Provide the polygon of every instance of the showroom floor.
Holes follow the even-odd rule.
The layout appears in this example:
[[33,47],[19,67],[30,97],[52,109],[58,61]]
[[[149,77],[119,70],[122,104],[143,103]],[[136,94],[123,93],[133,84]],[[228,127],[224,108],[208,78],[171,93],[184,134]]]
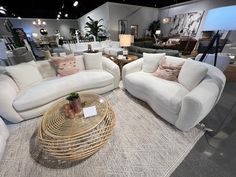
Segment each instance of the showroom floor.
[[217,105],[204,121],[207,126],[215,131],[207,134],[201,138],[186,158],[170,177],[174,177],[232,177],[236,177],[236,170],[235,166],[236,162],[236,123],[236,83],[230,82],[226,84],[225,89],[219,102]]

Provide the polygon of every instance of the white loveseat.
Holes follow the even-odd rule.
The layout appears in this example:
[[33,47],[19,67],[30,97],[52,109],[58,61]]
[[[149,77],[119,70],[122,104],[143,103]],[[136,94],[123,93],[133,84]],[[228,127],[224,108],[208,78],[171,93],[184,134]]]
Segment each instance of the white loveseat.
[[[154,111],[164,119],[170,123],[174,125],[179,129],[183,131],[187,131],[199,123],[203,119],[205,118],[219,100],[225,84],[225,76],[219,69],[208,64],[195,61],[202,65],[206,66],[208,69],[207,73],[203,80],[194,88],[191,90],[186,89],[185,87],[178,82],[169,81],[159,78],[155,76],[151,73],[147,73],[142,71],[143,63],[143,58],[135,61],[128,64],[123,67],[122,75],[124,88],[131,94],[136,97],[148,103]],[[167,56],[166,58],[168,62],[179,63],[187,60],[180,58]],[[186,77],[190,77],[188,74]]]
[[92,92],[100,94],[110,91],[118,87],[120,79],[120,74],[119,67],[113,62],[107,58],[103,57],[102,60],[102,70],[86,70],[83,59],[83,56],[76,56],[76,60],[80,65],[80,72],[75,74],[63,77],[56,77],[56,73],[55,69],[51,65],[49,61],[40,61],[36,62],[38,68],[44,79],[40,82],[24,89],[20,90],[14,80],[6,74],[0,74],[0,89],[1,87],[0,96],[0,115],[5,119],[11,122],[16,123],[28,119],[40,116],[53,104],[59,99],[64,97],[73,92]]

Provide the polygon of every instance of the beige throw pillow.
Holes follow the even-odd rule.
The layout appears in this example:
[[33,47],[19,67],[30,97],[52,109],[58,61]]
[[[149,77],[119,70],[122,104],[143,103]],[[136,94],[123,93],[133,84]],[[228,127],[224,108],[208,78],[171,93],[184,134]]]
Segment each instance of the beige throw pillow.
[[36,83],[41,81],[43,79],[42,76],[39,71],[35,63],[35,62],[30,61],[32,62],[19,64],[18,65],[10,66],[6,67],[6,69],[7,73],[11,76],[16,83],[20,89],[24,89]]

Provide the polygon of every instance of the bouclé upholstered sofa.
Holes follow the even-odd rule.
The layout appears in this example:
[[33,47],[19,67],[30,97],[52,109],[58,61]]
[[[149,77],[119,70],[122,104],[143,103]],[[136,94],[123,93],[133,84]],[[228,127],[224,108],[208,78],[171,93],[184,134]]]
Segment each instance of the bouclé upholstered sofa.
[[[137,98],[142,100],[148,103],[154,111],[164,119],[178,128],[183,131],[187,131],[196,125],[206,117],[219,100],[225,84],[225,76],[219,69],[211,65],[192,60],[188,60],[176,57],[166,56],[166,60],[171,63],[184,63],[179,75],[177,82],[162,79],[155,76],[151,73],[143,71],[144,62],[144,58],[139,59],[124,66],[122,74],[124,88],[131,94]],[[192,80],[192,75],[200,66],[207,71],[205,75],[201,81],[195,85],[191,85]],[[181,73],[183,69],[188,71]],[[186,85],[188,81],[190,85]],[[192,65],[195,67],[188,67]]]
[[0,74],[0,89],[1,87],[0,96],[0,115],[5,119],[11,122],[16,123],[28,119],[37,117],[41,115],[53,104],[59,99],[64,97],[73,92],[92,92],[100,94],[113,90],[119,86],[120,76],[120,71],[118,66],[113,62],[107,58],[103,57],[102,56],[101,69],[87,69],[84,61],[83,56],[76,56],[76,61],[79,66],[79,72],[68,76],[60,77],[56,77],[56,72],[54,68],[49,61],[40,61],[36,62],[37,67],[41,74],[43,79],[39,82],[33,84],[21,90],[14,80],[7,74]]

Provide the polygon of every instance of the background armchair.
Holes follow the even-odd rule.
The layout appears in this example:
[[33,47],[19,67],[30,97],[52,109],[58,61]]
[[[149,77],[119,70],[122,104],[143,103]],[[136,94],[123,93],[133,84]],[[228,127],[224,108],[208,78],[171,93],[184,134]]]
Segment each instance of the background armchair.
[[14,49],[12,52],[13,56],[8,58],[10,59],[9,60],[12,65],[19,64],[24,62],[28,62],[34,60],[36,60],[32,52],[27,50],[27,48],[25,47],[21,47]]

